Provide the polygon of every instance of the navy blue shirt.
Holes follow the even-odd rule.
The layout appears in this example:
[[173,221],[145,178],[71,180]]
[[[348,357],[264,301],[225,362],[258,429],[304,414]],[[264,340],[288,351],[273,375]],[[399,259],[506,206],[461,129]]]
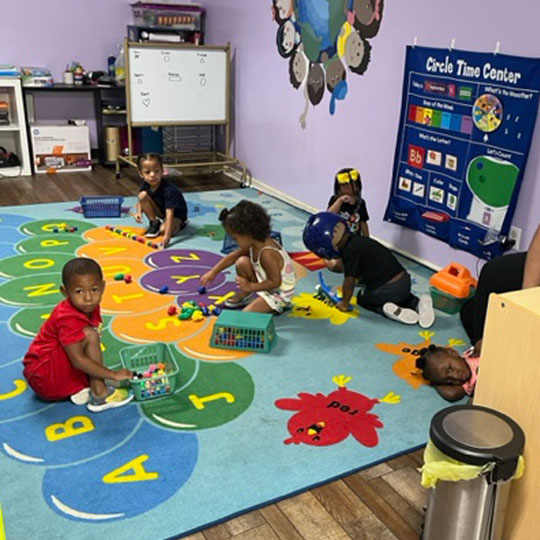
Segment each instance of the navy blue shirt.
[[180,219],[185,222],[187,219],[187,207],[186,202],[182,193],[178,187],[167,179],[162,178],[160,184],[156,190],[152,191],[150,186],[145,180],[139,191],[146,191],[155,203],[162,214],[163,217],[165,217],[167,209],[174,209],[174,217]]

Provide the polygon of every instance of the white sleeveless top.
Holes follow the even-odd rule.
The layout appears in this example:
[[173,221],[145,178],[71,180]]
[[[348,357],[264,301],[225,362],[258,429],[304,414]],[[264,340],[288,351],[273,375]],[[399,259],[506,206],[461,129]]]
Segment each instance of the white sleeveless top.
[[276,247],[270,246],[263,246],[259,252],[257,260],[253,260],[253,253],[251,247],[249,252],[251,264],[258,281],[261,282],[267,279],[267,274],[260,261],[262,252],[267,249],[276,251],[280,254],[283,260],[283,266],[281,270],[281,283],[278,288],[267,291],[257,291],[257,294],[262,297],[273,310],[279,313],[291,307],[291,303],[295,287],[297,281],[293,263],[289,255],[282,246],[276,243]]

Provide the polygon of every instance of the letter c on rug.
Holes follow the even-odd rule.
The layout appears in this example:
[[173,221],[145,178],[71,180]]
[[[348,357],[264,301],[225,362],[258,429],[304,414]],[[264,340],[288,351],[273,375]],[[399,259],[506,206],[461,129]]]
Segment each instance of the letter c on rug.
[[13,381],[13,382],[15,386],[14,390],[10,392],[2,394],[0,394],[0,400],[7,400],[17,396],[21,394],[26,390],[27,386],[27,385],[26,381],[19,379],[17,379]]

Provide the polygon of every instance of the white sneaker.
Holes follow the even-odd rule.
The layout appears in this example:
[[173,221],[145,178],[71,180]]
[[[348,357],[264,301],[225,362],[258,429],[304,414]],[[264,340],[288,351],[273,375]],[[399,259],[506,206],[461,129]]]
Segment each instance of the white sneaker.
[[385,316],[390,319],[406,324],[412,325],[418,323],[418,313],[411,309],[406,308],[402,308],[393,303],[389,302],[384,304],[382,309]]
[[423,328],[430,328],[435,321],[435,315],[433,307],[433,302],[431,296],[426,294],[420,296],[418,307],[418,324]]
[[76,405],[84,405],[88,403],[90,399],[90,389],[91,388],[88,387],[84,388],[78,392],[70,396],[70,401]]

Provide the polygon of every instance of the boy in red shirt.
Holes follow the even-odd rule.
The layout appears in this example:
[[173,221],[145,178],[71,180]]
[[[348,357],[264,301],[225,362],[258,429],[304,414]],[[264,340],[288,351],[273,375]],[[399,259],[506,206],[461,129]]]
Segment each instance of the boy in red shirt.
[[100,266],[94,260],[87,258],[77,258],[69,261],[63,268],[61,292],[66,298],[56,306],[31,344],[23,360],[24,368],[23,373],[30,386],[40,398],[49,401],[61,400],[69,397],[73,403],[81,405],[85,403],[90,411],[97,412],[127,404],[133,399],[133,394],[125,389],[108,388],[103,379],[121,381],[132,377],[132,372],[125,369],[114,371],[104,366],[98,329],[101,323],[100,304],[105,284]]

